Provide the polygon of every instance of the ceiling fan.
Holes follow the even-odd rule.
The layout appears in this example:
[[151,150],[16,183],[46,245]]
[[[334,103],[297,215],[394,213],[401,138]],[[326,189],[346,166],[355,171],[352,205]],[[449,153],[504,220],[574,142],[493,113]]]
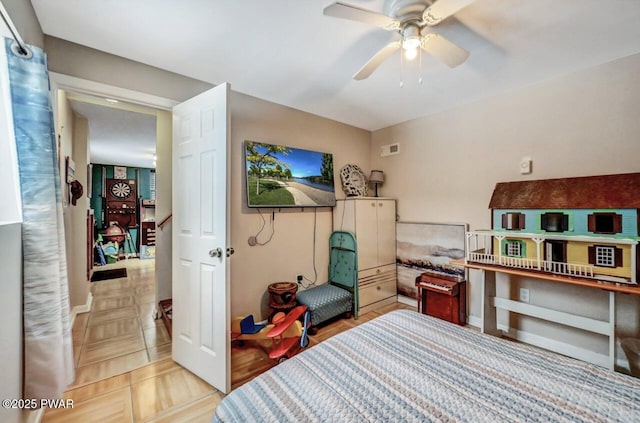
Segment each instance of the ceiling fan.
[[353,77],[356,80],[366,79],[381,65],[383,61],[397,50],[403,48],[406,59],[411,60],[417,56],[419,47],[452,68],[461,64],[470,56],[468,52],[440,35],[423,30],[428,27],[434,26],[474,1],[472,0],[385,0],[384,7],[384,14],[338,2],[329,5],[323,10],[324,15],[362,22],[378,26],[386,30],[397,31],[401,36],[401,40],[391,42],[376,53]]

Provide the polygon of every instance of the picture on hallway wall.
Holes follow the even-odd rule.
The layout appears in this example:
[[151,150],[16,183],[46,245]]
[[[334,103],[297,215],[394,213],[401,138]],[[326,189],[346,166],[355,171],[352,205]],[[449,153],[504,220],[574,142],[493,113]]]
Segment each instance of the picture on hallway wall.
[[333,155],[329,153],[307,150],[279,145],[269,144],[246,140],[245,145],[245,158],[247,201],[249,207],[333,207],[335,203],[335,196],[333,162]]
[[415,279],[426,270],[447,275],[465,277],[464,267],[454,266],[449,263],[457,259],[463,259],[465,255],[465,235],[467,228],[467,224],[423,223],[400,222],[396,223],[397,287],[398,294],[412,298],[416,298]]

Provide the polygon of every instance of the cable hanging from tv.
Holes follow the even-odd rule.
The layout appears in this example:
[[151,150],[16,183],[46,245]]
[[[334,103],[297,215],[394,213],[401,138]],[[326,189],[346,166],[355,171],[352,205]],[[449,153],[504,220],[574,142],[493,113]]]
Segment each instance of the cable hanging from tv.
[[249,238],[248,242],[251,247],[256,245],[263,246],[269,243],[272,239],[275,233],[275,210],[272,210],[271,217],[271,233],[266,241],[260,242],[258,237],[264,230],[266,226],[266,220],[260,208],[257,208],[259,215],[262,220],[262,225],[258,232],[254,235]]

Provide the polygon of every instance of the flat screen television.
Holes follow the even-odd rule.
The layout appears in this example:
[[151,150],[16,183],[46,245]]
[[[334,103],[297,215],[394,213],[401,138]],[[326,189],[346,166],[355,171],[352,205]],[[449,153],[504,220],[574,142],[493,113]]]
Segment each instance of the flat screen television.
[[333,163],[332,154],[252,141],[245,141],[245,161],[248,207],[270,207],[274,208],[289,207],[327,207],[335,205],[335,197]]

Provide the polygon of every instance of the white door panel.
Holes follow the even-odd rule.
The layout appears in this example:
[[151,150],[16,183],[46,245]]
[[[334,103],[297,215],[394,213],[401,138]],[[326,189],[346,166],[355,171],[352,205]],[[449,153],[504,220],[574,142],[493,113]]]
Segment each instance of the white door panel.
[[[228,178],[227,151],[229,140],[229,84],[223,84],[174,107],[173,190],[173,209],[175,226],[173,233],[173,329],[172,351],[174,360],[226,394],[230,389],[230,344],[228,331],[229,325],[229,274],[225,252],[228,245],[228,203],[227,182]],[[209,254],[220,250],[221,254]]]

